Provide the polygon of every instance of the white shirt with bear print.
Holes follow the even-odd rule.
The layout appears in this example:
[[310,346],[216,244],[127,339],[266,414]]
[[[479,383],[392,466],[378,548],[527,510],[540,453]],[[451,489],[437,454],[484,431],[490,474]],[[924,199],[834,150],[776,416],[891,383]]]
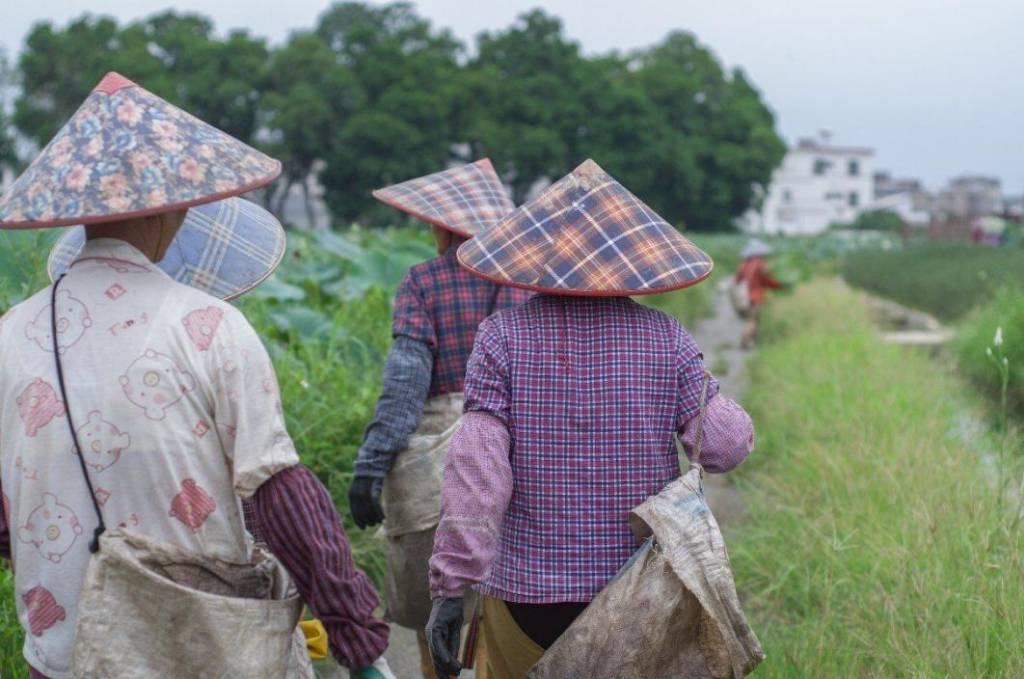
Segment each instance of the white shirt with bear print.
[[70,403],[61,400],[54,359],[51,329],[51,288],[45,289],[0,318],[0,477],[14,563],[18,615],[26,632],[25,659],[50,679],[68,677],[80,588],[90,556],[88,545],[97,522],[67,426],[69,410],[107,527],[121,526],[207,555],[244,561],[249,553],[239,497],[249,497],[272,475],[299,462],[283,421],[277,381],[266,350],[243,315],[228,304],[172,280],[136,249],[121,241],[106,239],[90,241],[59,286],[57,300],[57,335]]

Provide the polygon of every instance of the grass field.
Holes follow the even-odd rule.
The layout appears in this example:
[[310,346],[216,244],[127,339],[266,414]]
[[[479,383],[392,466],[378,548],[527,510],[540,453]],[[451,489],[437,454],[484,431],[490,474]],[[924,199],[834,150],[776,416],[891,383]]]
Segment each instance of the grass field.
[[[1024,422],[1024,283],[1020,289],[1007,288],[1000,291],[989,301],[972,312],[958,327],[954,348],[959,366],[963,373],[997,404],[1001,402],[1003,395],[1002,377],[995,365],[1006,358],[1006,397],[1010,411]],[[990,351],[997,332],[1002,340],[1002,345],[990,355]]]
[[[999,471],[978,452],[994,445],[987,437],[965,444],[956,433],[957,416],[966,411],[965,385],[942,371],[926,356],[878,343],[856,294],[835,283],[814,282],[771,307],[765,330],[766,344],[752,365],[752,386],[745,399],[758,426],[758,448],[738,476],[749,503],[749,520],[731,535],[730,552],[751,620],[769,655],[757,677],[1024,677],[1024,539],[1014,518],[1015,500],[998,497]],[[1020,466],[1011,468],[1019,481]]]
[[926,311],[945,321],[960,319],[976,306],[988,302],[1001,287],[1024,286],[1024,248],[995,248],[962,244],[932,244],[885,251],[879,250],[865,250],[853,252],[846,257],[842,266],[843,276],[850,284],[908,306]]

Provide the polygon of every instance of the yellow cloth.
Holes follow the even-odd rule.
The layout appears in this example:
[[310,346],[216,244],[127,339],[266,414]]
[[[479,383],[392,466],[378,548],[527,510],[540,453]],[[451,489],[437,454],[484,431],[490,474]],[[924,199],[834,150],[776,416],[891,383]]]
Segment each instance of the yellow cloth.
[[305,636],[308,650],[312,660],[320,660],[325,659],[328,655],[328,636],[325,628],[319,619],[301,621],[300,626]]
[[478,667],[482,669],[487,679],[524,679],[527,673],[543,656],[544,650],[523,632],[512,617],[504,601],[484,596],[480,635],[485,652],[478,655]]

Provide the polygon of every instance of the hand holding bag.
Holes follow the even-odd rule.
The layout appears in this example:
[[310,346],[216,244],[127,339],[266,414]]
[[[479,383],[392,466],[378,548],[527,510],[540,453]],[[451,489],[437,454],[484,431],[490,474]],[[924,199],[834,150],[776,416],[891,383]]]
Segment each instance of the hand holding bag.
[[700,453],[709,376],[705,375],[701,398],[697,438],[690,467],[683,476],[633,510],[629,520],[635,536],[646,541],[610,584],[606,586],[526,676],[532,679],[648,679],[654,677],[684,677],[688,679],[732,679],[748,675],[765,657],[757,638],[748,625],[738,599],[725,546],[720,530],[705,500],[701,479]]

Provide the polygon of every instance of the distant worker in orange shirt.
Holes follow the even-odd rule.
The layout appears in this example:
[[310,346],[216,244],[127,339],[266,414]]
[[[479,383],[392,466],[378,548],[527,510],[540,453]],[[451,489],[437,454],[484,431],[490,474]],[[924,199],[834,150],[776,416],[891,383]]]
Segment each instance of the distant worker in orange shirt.
[[761,307],[766,300],[766,288],[777,289],[783,285],[769,273],[765,258],[772,254],[773,250],[768,244],[758,239],[753,239],[747,243],[741,253],[742,259],[734,278],[733,297],[734,306],[746,322],[743,329],[741,344],[742,349],[750,349],[756,341]]

